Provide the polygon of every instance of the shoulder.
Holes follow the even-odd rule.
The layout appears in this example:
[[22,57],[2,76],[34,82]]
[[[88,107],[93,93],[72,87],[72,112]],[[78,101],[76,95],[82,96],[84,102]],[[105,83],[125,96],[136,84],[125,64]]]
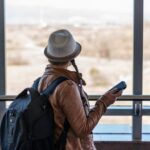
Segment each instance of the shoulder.
[[64,83],[68,86],[75,86],[73,85],[77,86],[77,84],[73,81],[68,79],[68,81],[67,79]]
[[78,86],[74,81],[70,80],[66,80],[64,81],[59,85],[58,86],[56,89],[56,91],[55,91],[57,96],[73,95],[71,96],[75,95],[74,96],[79,94],[79,91]]
[[77,88],[77,85],[74,81],[70,80],[66,80],[64,81],[60,84],[59,88],[63,90],[70,89]]

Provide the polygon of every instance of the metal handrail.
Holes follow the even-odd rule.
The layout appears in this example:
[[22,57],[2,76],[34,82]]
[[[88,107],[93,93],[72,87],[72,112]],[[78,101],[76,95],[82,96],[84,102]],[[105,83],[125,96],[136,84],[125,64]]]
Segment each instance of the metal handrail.
[[[118,96],[117,101],[150,101],[150,95],[124,95],[119,97]],[[93,101],[97,100],[100,96],[101,95],[90,95],[89,98],[89,100]]]
[[[135,109],[133,112],[133,106],[131,105],[126,106],[124,105],[125,106],[121,105],[123,106],[117,105],[111,105],[107,110],[105,114],[103,115],[110,116],[134,116],[135,114]],[[150,101],[150,95],[124,95],[119,97],[118,97],[117,101],[121,102],[126,101],[131,102],[136,101],[136,102],[140,101],[138,102],[145,101]],[[12,101],[14,100],[16,96],[14,95],[0,95],[0,100],[1,102]],[[142,110],[138,110],[136,111],[140,111],[142,116],[149,116],[150,114],[150,106],[146,107],[144,106],[140,109]],[[89,95],[89,100],[92,101],[96,101],[101,95]]]
[[[117,101],[150,101],[150,95],[124,95],[119,97],[118,96]],[[0,101],[13,101],[13,98],[14,100],[16,96],[14,95],[0,95]],[[89,95],[89,100],[92,101],[96,101],[101,95]]]

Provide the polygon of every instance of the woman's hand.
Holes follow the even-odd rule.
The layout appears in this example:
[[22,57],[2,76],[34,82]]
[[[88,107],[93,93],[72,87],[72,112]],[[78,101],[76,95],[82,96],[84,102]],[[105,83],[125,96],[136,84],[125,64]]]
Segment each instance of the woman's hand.
[[116,89],[114,89],[112,90],[107,92],[103,95],[102,96],[100,99],[107,107],[114,103],[117,97],[121,96],[122,95],[122,91],[116,92]]

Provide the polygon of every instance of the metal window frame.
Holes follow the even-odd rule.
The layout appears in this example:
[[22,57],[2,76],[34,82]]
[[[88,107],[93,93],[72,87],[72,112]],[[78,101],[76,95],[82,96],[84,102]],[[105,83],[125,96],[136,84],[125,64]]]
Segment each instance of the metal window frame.
[[[1,76],[0,83],[0,95],[3,94],[5,94],[5,90],[6,86],[5,88],[6,83],[4,82],[6,82],[5,75],[5,25],[4,21],[5,23],[4,18],[5,20],[4,11],[4,0],[0,0],[0,78]],[[1,102],[3,103],[0,103],[0,120],[1,120],[3,112],[4,112],[5,108],[5,102]]]
[[5,81],[6,81],[5,78],[5,28],[4,17],[5,19],[4,12],[4,0],[0,0],[0,15],[1,13],[0,18],[0,77],[1,75],[0,84],[0,92],[1,96],[3,94],[5,94],[5,84],[6,86]]
[[[142,95],[142,84],[143,78],[142,80],[143,72],[143,1],[145,0],[134,0],[134,26],[133,33],[134,37],[133,41],[134,45],[133,52],[134,50],[133,61],[133,95]],[[1,77],[0,84],[0,95],[6,94],[5,93],[6,84],[5,81],[6,81],[5,76],[5,31],[5,25],[4,6],[4,0],[0,0],[0,45],[0,73]],[[142,99],[138,100],[138,96],[137,99],[134,100],[132,109],[134,113],[132,116],[133,118],[133,123],[132,121],[133,129],[133,140],[141,140],[142,124],[142,114],[145,110],[146,112],[148,111],[144,109],[141,113],[140,111],[142,107]],[[111,114],[115,115],[111,109],[109,109],[108,114],[111,115]],[[116,108],[116,114],[118,114],[118,112],[122,112],[123,110],[119,109],[117,110]],[[4,107],[4,105],[0,103],[0,107]],[[126,109],[129,110],[131,114],[131,110],[130,109]],[[124,116],[126,114],[124,110]],[[149,110],[148,113],[149,115]]]
[[[133,41],[134,45],[133,52],[134,52],[133,57],[133,95],[142,95],[143,73],[143,0],[134,0],[134,26],[133,33],[134,37]],[[134,113],[132,117],[132,135],[133,135],[132,139],[135,140],[141,140],[142,126],[142,116],[140,110],[141,110],[142,106],[142,101],[136,101],[136,99],[133,103],[133,109]],[[139,111],[137,111],[138,109]]]

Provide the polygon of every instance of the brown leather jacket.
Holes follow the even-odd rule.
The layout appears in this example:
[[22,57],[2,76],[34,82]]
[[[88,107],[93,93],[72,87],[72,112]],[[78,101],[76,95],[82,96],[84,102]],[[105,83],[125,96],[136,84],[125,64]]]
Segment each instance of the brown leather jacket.
[[93,129],[97,124],[99,120],[103,114],[105,112],[106,108],[103,103],[99,100],[98,100],[95,105],[93,109],[88,112],[88,116],[86,115],[84,106],[83,105],[80,95],[78,87],[78,79],[76,73],[76,72],[71,71],[61,68],[57,68],[53,66],[49,65],[46,68],[39,85],[39,91],[41,91],[45,89],[53,80],[60,76],[64,76],[68,78],[69,80],[63,82],[59,85],[56,88],[54,92],[49,98],[51,102],[52,107],[54,111],[54,119],[56,124],[55,135],[55,139],[57,140],[60,135],[63,128],[63,124],[66,117],[70,125],[70,128],[68,132],[67,137],[66,150],[94,150],[96,149],[94,145],[91,133]]

